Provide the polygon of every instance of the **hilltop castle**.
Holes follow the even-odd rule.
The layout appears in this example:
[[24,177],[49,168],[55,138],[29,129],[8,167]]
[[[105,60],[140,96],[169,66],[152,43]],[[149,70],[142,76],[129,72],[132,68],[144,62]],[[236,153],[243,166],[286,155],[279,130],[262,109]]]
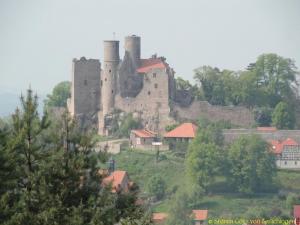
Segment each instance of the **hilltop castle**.
[[119,41],[115,40],[104,41],[104,57],[102,67],[99,60],[82,58],[73,60],[71,97],[68,101],[68,108],[71,114],[79,118],[82,123],[88,123],[98,129],[99,134],[106,135],[110,133],[111,124],[116,111],[120,111],[133,114],[141,119],[146,128],[163,132],[166,125],[175,123],[175,121],[184,119],[195,120],[201,116],[214,120],[224,119],[241,126],[250,126],[253,122],[253,114],[248,109],[241,107],[232,107],[212,106],[207,102],[194,100],[192,95],[189,91],[177,89],[174,76],[175,72],[169,65],[164,57],[159,57],[156,55],[146,59],[141,59],[141,37],[134,35],[125,37],[125,53],[122,61],[120,60],[119,51]]

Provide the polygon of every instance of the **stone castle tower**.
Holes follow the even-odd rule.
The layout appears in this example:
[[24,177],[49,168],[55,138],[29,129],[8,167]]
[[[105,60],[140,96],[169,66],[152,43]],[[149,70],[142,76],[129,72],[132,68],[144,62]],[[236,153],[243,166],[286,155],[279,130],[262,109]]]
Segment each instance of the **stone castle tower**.
[[119,55],[119,41],[115,40],[108,40],[103,42],[104,58],[101,66],[100,60],[82,58],[73,60],[71,97],[68,101],[68,108],[71,114],[79,120],[84,127],[88,128],[95,127],[101,135],[109,135],[114,115],[116,111],[130,113],[142,120],[144,126],[149,129],[163,133],[166,125],[175,123],[175,120],[185,119],[194,120],[198,119],[200,115],[205,115],[212,119],[225,119],[233,121],[236,124],[251,124],[253,120],[253,116],[250,112],[243,108],[235,109],[234,114],[232,109],[212,106],[205,102],[198,101],[194,99],[191,92],[186,90],[181,90],[176,87],[176,82],[174,76],[175,72],[169,65],[164,57],[157,57],[156,54],[146,59],[141,58],[141,37],[134,35],[125,37],[124,51],[125,51],[122,61]]

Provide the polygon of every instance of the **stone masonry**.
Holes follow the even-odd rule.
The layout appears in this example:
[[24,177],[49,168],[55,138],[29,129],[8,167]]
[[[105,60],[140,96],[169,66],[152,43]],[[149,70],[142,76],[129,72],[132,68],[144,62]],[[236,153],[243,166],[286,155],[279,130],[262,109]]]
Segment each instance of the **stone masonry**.
[[186,120],[194,120],[202,116],[214,121],[219,120],[229,120],[234,124],[245,127],[250,127],[254,122],[253,112],[243,107],[231,107],[213,106],[206,102],[195,101],[189,92],[182,93],[176,89],[176,84],[174,76],[175,72],[169,65],[164,57],[160,57],[154,55],[146,59],[141,59],[141,38],[135,35],[125,37],[125,53],[122,61],[119,56],[119,41],[114,40],[104,41],[104,56],[102,67],[99,60],[82,58],[73,60],[72,83],[71,97],[68,101],[68,107],[71,114],[76,117],[80,118],[85,118],[85,121],[91,121],[92,125],[96,127],[101,135],[109,135],[112,118],[117,111],[121,112],[132,113],[135,117],[139,117],[146,128],[162,133],[167,125],[175,123],[178,118]]

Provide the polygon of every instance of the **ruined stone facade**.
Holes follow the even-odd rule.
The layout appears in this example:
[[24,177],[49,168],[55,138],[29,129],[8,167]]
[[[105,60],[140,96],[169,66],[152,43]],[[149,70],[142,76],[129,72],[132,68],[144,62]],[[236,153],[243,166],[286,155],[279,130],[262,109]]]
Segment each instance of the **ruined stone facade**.
[[245,108],[241,107],[234,109],[230,109],[227,107],[213,106],[205,102],[194,101],[191,93],[177,90],[174,75],[174,71],[167,63],[165,58],[154,55],[146,59],[141,59],[141,38],[137,36],[133,35],[125,38],[125,53],[122,61],[119,56],[119,41],[104,41],[104,58],[102,64],[102,68],[99,60],[81,58],[80,60],[74,59],[73,64],[72,85],[71,98],[68,102],[68,107],[71,114],[77,117],[82,118],[96,126],[100,134],[105,135],[110,134],[110,127],[116,111],[120,111],[131,113],[142,120],[145,128],[163,133],[165,126],[176,122],[177,117],[189,120],[194,120],[203,115],[212,120],[219,120],[224,119],[229,120],[234,124],[242,126],[250,126],[254,121],[252,112]]

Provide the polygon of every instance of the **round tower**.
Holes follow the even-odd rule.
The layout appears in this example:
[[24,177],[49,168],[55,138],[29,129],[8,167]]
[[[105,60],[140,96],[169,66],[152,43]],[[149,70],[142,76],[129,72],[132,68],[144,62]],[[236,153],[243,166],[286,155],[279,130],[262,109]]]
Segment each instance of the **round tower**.
[[129,54],[133,62],[136,67],[139,66],[141,54],[141,39],[140,37],[135,35],[133,35],[125,37],[125,52],[126,50]]
[[118,67],[120,59],[119,56],[119,41],[111,40],[109,41],[104,41],[104,67],[103,69],[101,79],[102,91],[101,97],[102,95],[102,106],[103,114],[104,116],[112,112],[114,107],[114,98],[116,90],[116,80]]

